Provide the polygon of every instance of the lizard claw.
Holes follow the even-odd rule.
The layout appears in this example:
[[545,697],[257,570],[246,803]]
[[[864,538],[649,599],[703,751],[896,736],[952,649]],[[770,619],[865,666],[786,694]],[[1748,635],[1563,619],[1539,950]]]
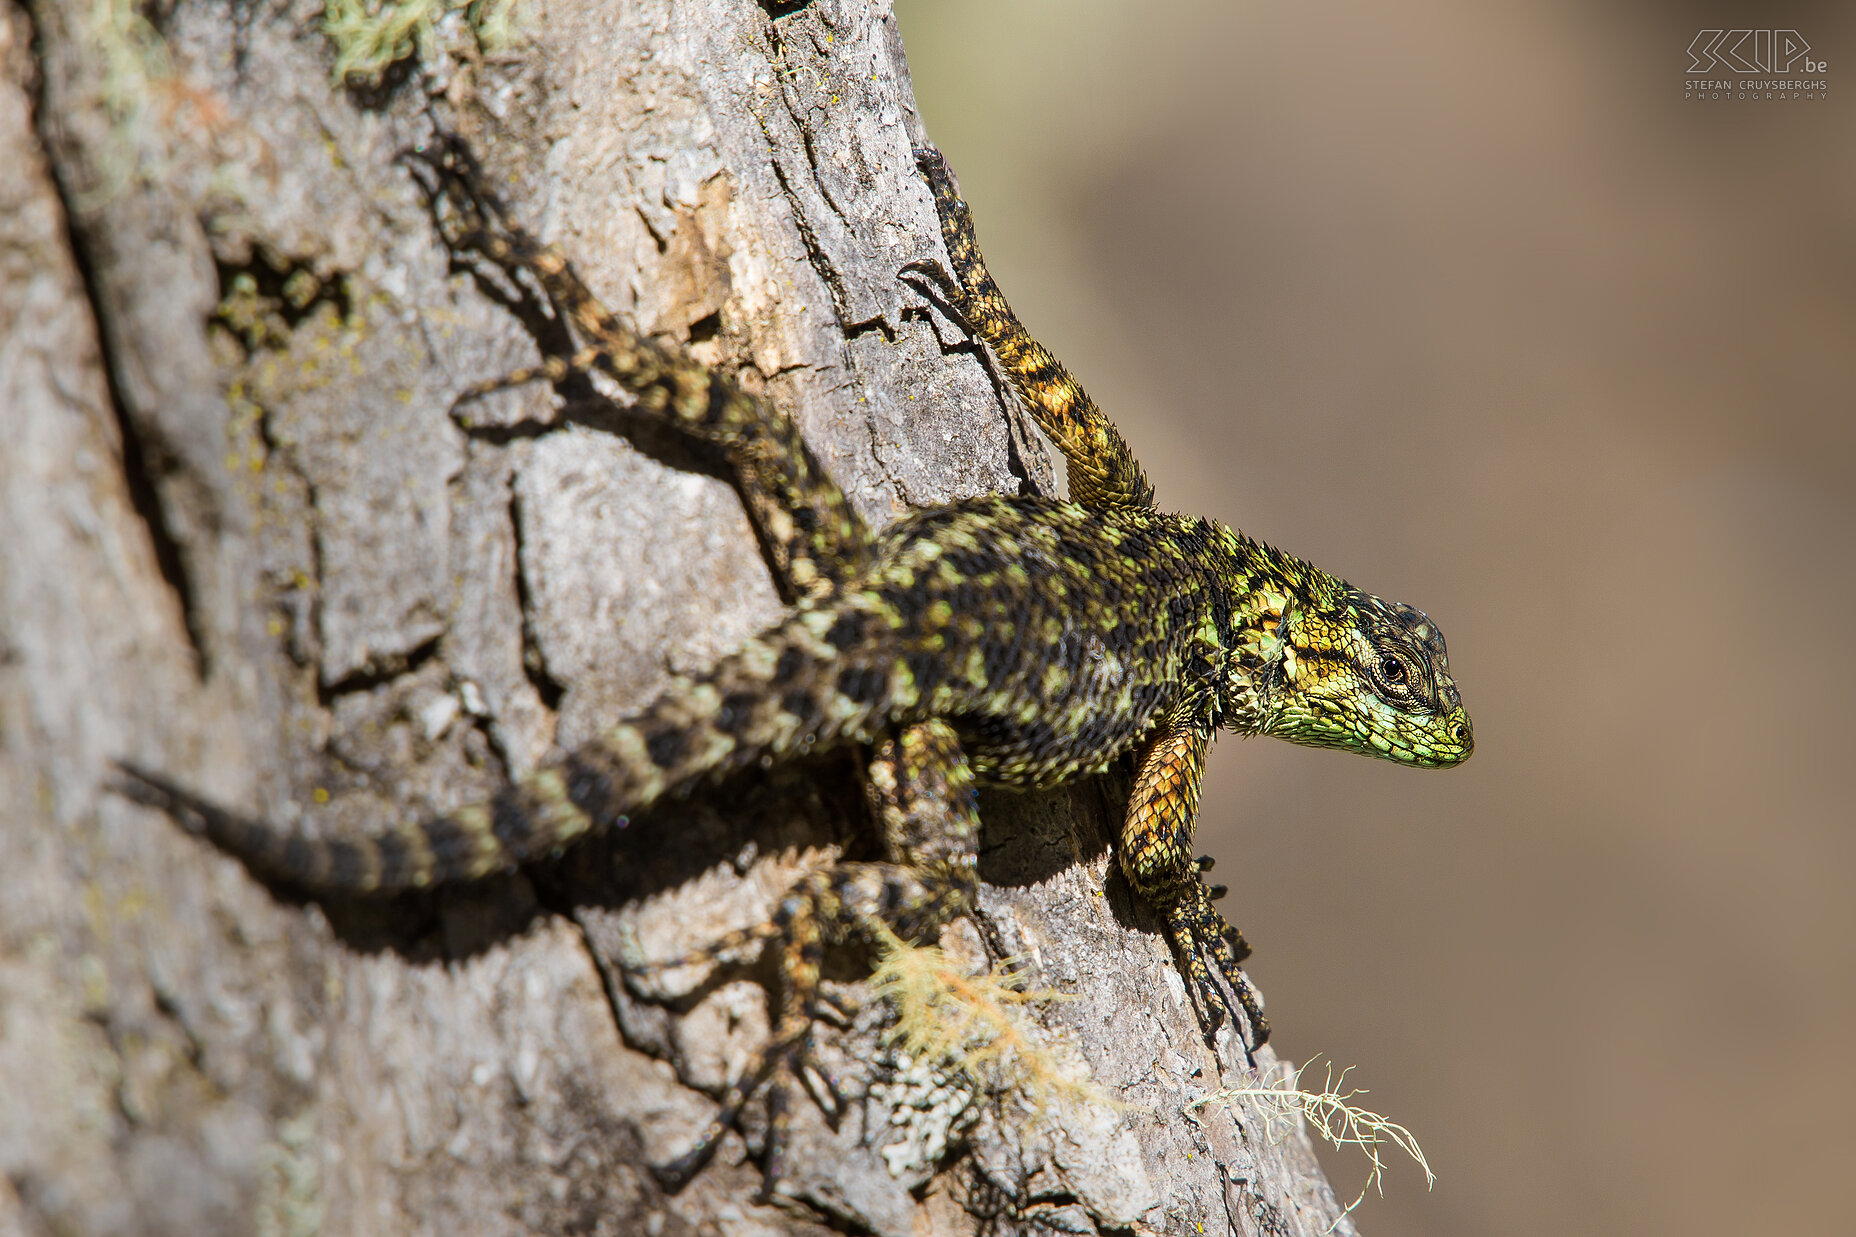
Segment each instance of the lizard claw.
[[917,147],[912,152],[918,169],[928,178],[931,184],[943,184],[951,188],[955,186],[955,179],[944,155],[934,146]]
[[975,333],[967,313],[968,293],[939,260],[932,258],[924,258],[909,262],[899,269],[898,278],[944,310],[968,334]]
[[667,1163],[650,1167],[651,1175],[666,1193],[678,1193],[710,1162],[729,1128],[739,1128],[742,1111],[751,1097],[765,1089],[768,1120],[763,1157],[763,1181],[756,1200],[764,1202],[771,1198],[786,1167],[786,1147],[791,1089],[808,1054],[811,1027],[809,1021],[800,1032],[777,1040],[762,1051],[724,1095],[721,1107],[690,1148]]
[[1238,1031],[1249,1064],[1255,1065],[1254,1054],[1269,1038],[1270,1028],[1258,995],[1240,966],[1251,950],[1240,932],[1211,905],[1209,892],[1201,886],[1171,918],[1168,931],[1179,951],[1210,1041],[1228,1016]]

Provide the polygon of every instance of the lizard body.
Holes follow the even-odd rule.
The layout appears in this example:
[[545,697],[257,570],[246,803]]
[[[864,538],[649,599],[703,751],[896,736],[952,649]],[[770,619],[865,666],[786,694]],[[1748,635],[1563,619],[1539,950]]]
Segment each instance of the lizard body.
[[[1254,1047],[1269,1031],[1239,964],[1249,949],[1213,906],[1191,846],[1205,753],[1216,730],[1269,735],[1437,768],[1462,761],[1473,745],[1439,632],[1421,612],[1365,594],[1310,564],[1208,520],[1157,511],[1146,478],[1118,432],[1062,366],[1024,331],[983,266],[966,210],[938,153],[917,152],[934,195],[953,272],[925,262],[904,269],[986,342],[1068,463],[1071,499],[988,496],[915,512],[873,535],[785,417],[683,354],[646,339],[608,313],[562,258],[505,221],[455,154],[429,169],[435,209],[453,218],[452,243],[538,285],[586,346],[495,385],[597,370],[633,396],[639,409],[722,449],[790,610],[704,674],[678,678],[647,708],[482,801],[436,818],[401,822],[371,837],[312,839],[225,811],[148,772],[125,767],[125,792],[165,809],[266,875],[314,890],[373,892],[475,879],[553,852],[594,831],[623,825],[664,796],[760,763],[845,744],[868,751],[867,795],[887,853],[881,862],[840,863],[791,890],[772,925],[741,936],[778,937],[785,983],[772,1041],[760,1061],[731,1086],[711,1127],[659,1177],[678,1186],[701,1167],[749,1097],[776,1071],[789,1076],[811,1030],[824,940],[879,924],[916,940],[971,908],[977,886],[975,781],[1050,787],[1133,754],[1138,768],[1117,857],[1132,886],[1162,916],[1209,1029],[1240,1010]],[[769,1092],[768,1189],[782,1170],[785,1082],[776,1076]]]

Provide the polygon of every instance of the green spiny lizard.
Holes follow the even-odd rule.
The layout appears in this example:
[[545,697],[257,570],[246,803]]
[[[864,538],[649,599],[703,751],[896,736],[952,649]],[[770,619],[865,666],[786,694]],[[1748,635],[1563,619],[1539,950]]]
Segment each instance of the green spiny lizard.
[[771,1043],[725,1094],[713,1123],[658,1178],[673,1189],[699,1172],[755,1091],[768,1087],[767,1190],[782,1174],[787,1087],[808,1048],[826,940],[879,925],[918,941],[974,906],[978,831],[975,783],[1051,787],[1132,754],[1138,767],[1117,851],[1131,886],[1162,917],[1209,1032],[1240,1011],[1254,1049],[1269,1030],[1240,964],[1249,948],[1217,910],[1191,847],[1206,749],[1220,728],[1436,768],[1462,762],[1474,746],[1438,629],[1421,611],[1366,594],[1318,568],[1209,520],[1157,511],[1150,484],[1119,433],[1060,363],[1024,330],[984,266],[966,207],[938,151],[916,152],[938,212],[953,273],[928,260],[902,270],[990,347],[1041,427],[1067,458],[1070,498],[985,496],[914,512],[878,533],[865,525],[786,416],[681,353],[645,338],[607,312],[561,256],[506,220],[459,147],[427,163],[424,178],[452,246],[535,282],[582,340],[580,351],[464,393],[597,370],[631,393],[639,410],[722,450],[790,608],[784,617],[699,676],[679,678],[648,707],[481,802],[365,837],[316,839],[232,814],[147,771],[123,766],[123,791],[168,812],[265,876],[315,891],[382,892],[476,879],[552,853],[592,832],[621,826],[666,795],[761,763],[848,744],[868,753],[866,791],[887,858],[835,864],[789,890],[771,924],[715,945],[718,953],[758,936],[779,941],[784,985]]

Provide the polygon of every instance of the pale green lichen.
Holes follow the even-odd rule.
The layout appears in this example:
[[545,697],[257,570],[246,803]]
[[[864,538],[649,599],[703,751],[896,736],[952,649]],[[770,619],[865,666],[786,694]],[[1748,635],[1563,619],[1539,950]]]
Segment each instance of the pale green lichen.
[[1051,1041],[1028,1012],[1031,1005],[1066,999],[1064,994],[1046,990],[1025,990],[1020,974],[1011,962],[996,964],[984,974],[972,975],[939,947],[912,945],[885,931],[878,936],[879,961],[870,981],[875,992],[893,1005],[897,1016],[889,1034],[889,1044],[908,1060],[946,1069],[982,1092],[1015,1094],[1036,1111],[1058,1104],[1114,1104],[1090,1078],[1078,1055]]
[[1414,1135],[1406,1127],[1351,1102],[1366,1091],[1360,1088],[1344,1089],[1351,1066],[1336,1074],[1332,1063],[1326,1064],[1323,1084],[1319,1092],[1303,1086],[1302,1081],[1313,1060],[1296,1069],[1282,1063],[1253,1085],[1220,1089],[1187,1106],[1189,1111],[1217,1103],[1247,1102],[1261,1116],[1266,1132],[1273,1137],[1284,1137],[1297,1121],[1305,1121],[1318,1137],[1336,1148],[1357,1147],[1367,1158],[1371,1169],[1361,1191],[1329,1228],[1330,1232],[1372,1192],[1382,1194],[1385,1164],[1382,1152],[1389,1147],[1405,1152],[1424,1171],[1428,1189],[1436,1180]]
[[321,1193],[320,1160],[316,1113],[312,1107],[279,1124],[275,1141],[265,1146],[260,1154],[260,1168],[253,1231],[260,1237],[317,1237],[322,1231],[325,1209]]
[[148,121],[151,102],[172,79],[172,69],[164,42],[132,0],[94,0],[77,20],[87,38],[83,44],[94,65],[96,101],[107,121],[107,132],[91,160],[95,183],[86,186],[79,205],[92,207],[112,198],[144,162],[142,146],[152,138]]
[[131,123],[138,118],[150,95],[150,83],[172,76],[164,43],[132,0],[92,0],[86,22],[94,51],[103,63],[99,83],[103,104],[113,122]]
[[464,23],[482,51],[489,54],[504,49],[514,42],[519,25],[519,0],[326,0],[322,30],[335,47],[334,77],[338,80],[373,78],[393,64],[416,53],[424,60],[435,56],[439,21],[452,12],[461,12]]

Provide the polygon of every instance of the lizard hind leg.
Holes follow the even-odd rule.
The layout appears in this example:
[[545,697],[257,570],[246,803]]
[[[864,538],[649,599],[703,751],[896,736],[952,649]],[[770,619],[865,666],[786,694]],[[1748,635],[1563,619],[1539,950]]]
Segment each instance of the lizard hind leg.
[[744,1109],[757,1093],[765,1092],[769,1118],[763,1152],[762,1201],[772,1196],[787,1170],[791,1092],[808,1065],[819,1072],[827,1089],[836,1095],[837,1081],[812,1062],[812,1034],[824,998],[820,983],[826,944],[852,934],[876,935],[876,925],[891,926],[895,908],[914,908],[911,927],[920,932],[926,908],[944,907],[964,900],[932,876],[895,863],[840,863],[800,881],[787,892],[771,924],[734,933],[692,957],[732,951],[758,938],[776,944],[780,984],[778,1011],[770,1038],[726,1089],[713,1116],[686,1151],[652,1171],[660,1186],[672,1193],[683,1188],[712,1159],[730,1128],[739,1128]]
[[906,939],[918,939],[932,929],[971,910],[976,892],[979,819],[974,775],[950,724],[937,718],[898,729],[875,746],[866,774],[866,794],[889,861],[931,876],[935,899],[906,907],[890,906],[891,927]]
[[544,295],[557,321],[569,323],[583,346],[535,366],[465,389],[460,402],[538,378],[558,383],[574,375],[601,374],[632,397],[636,410],[721,452],[768,554],[778,588],[788,601],[826,596],[836,591],[868,561],[873,541],[868,527],[804,440],[793,419],[679,349],[650,338],[607,309],[558,250],[542,243],[508,218],[484,188],[467,155],[452,151],[449,157],[429,162],[434,203],[448,208],[453,226],[447,231],[454,250],[476,252],[512,279],[519,275]]
[[[737,1127],[744,1107],[764,1087],[767,1097],[768,1123],[763,1159],[762,1199],[771,1195],[786,1172],[792,1089],[809,1060],[813,1024],[818,1020],[823,949],[829,941],[852,935],[922,941],[946,922],[971,910],[976,890],[978,820],[972,774],[951,728],[937,720],[901,728],[876,744],[866,785],[888,855],[884,862],[842,862],[802,880],[789,890],[770,924],[735,933],[700,954],[732,951],[757,939],[778,941],[781,990],[778,1016],[768,1043],[723,1094],[716,1113],[688,1150],[652,1172],[665,1190],[680,1190],[712,1158],[728,1129]],[[835,1081],[821,1072],[827,1088],[836,1091]]]

